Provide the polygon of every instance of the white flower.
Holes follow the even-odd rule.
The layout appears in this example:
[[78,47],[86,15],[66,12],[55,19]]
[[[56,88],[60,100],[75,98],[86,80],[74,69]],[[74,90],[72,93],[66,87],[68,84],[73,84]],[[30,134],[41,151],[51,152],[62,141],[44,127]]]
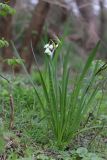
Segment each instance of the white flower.
[[54,47],[52,43],[49,47],[50,50],[53,50]]
[[45,48],[45,52],[44,53],[48,55],[52,58],[53,56],[54,51],[54,47],[53,44],[47,44],[43,47]]
[[54,47],[53,44],[47,44],[44,46],[45,49],[50,48],[48,49],[53,50]]
[[45,48],[49,48],[49,44],[47,44],[43,47]]
[[51,50],[48,48],[47,47],[44,53],[49,54],[47,55],[51,55]]
[[50,45],[49,43],[44,46],[45,50],[44,53],[48,55],[52,58],[55,50],[58,46],[58,44],[55,44],[53,41]]
[[47,47],[44,53],[48,55],[52,58],[53,56],[53,51],[52,51],[48,48]]

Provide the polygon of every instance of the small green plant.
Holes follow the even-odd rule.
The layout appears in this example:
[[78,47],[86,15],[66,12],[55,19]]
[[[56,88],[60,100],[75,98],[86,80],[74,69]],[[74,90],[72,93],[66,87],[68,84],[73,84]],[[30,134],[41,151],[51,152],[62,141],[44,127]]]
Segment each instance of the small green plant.
[[0,41],[0,48],[7,47],[9,46],[9,44],[3,37]]
[[104,159],[100,157],[100,156],[95,153],[90,152],[86,149],[88,148],[81,147],[79,148],[78,149],[73,151],[72,156],[73,160],[81,159],[82,160],[104,160]]
[[48,79],[47,83],[38,67],[38,69],[41,80],[41,82],[45,99],[46,103],[43,103],[39,94],[36,92],[39,102],[48,121],[48,123],[55,137],[58,147],[62,147],[66,146],[73,137],[78,134],[78,132],[80,129],[80,123],[81,123],[83,119],[85,114],[87,113],[90,106],[97,92],[98,85],[90,94],[89,89],[92,85],[94,81],[95,76],[96,66],[93,73],[91,77],[91,84],[88,83],[80,97],[80,92],[83,86],[84,81],[84,77],[85,77],[87,73],[96,54],[99,44],[99,42],[90,55],[87,61],[82,73],[81,74],[74,86],[74,89],[70,92],[72,93],[68,93],[68,83],[69,75],[68,62],[67,57],[63,57],[65,58],[63,65],[63,73],[61,81],[57,78],[57,69],[54,62],[55,56],[52,60],[53,51],[52,50],[52,54],[47,54],[52,58],[48,57],[48,62],[47,75]]
[[[45,52],[47,63],[46,73],[47,74],[43,75],[38,66],[33,49],[32,50],[37,65],[39,76],[40,76],[42,91],[42,97],[44,98],[41,98],[41,93],[38,92],[37,88],[29,75],[28,76],[34,88],[37,97],[45,118],[49,127],[55,138],[57,146],[61,148],[65,147],[76,135],[83,131],[85,131],[90,128],[81,128],[81,123],[84,118],[84,117],[88,112],[97,93],[99,85],[97,84],[92,91],[90,88],[92,87],[92,86],[96,77],[96,75],[98,63],[97,62],[92,73],[90,76],[91,77],[88,83],[87,83],[84,88],[84,79],[88,72],[94,59],[99,46],[99,42],[93,50],[88,59],[80,76],[76,78],[78,79],[77,80],[74,85],[73,83],[72,85],[73,89],[68,91],[69,79],[68,57],[69,56],[65,56],[63,62],[63,70],[62,79],[58,78],[57,73],[57,62],[59,51],[55,51],[57,47],[58,47],[59,50],[60,45],[54,48],[53,42],[52,44],[46,45],[45,46]],[[19,59],[19,56],[14,46],[13,44],[13,47],[15,51],[15,52]],[[27,74],[28,74],[25,67],[23,63],[23,66]]]
[[20,59],[14,57],[10,59],[8,59],[6,60],[8,64],[9,65],[13,67],[17,66],[15,65],[20,65],[24,62],[22,61],[24,60]]
[[14,125],[14,102],[13,93],[13,89],[15,86],[15,77],[14,68],[17,64],[18,65],[22,64],[23,60],[21,59],[19,59],[14,57],[12,59],[8,59],[4,60],[6,61],[8,65],[10,65],[12,69],[12,74],[13,72],[12,77],[12,79],[10,80],[1,75],[0,76],[2,78],[7,82],[8,86],[8,90],[4,90],[2,93],[2,97],[4,94],[4,96],[8,96],[9,97],[10,107],[10,124],[9,128],[12,129]]
[[14,9],[8,5],[6,4],[0,3],[0,16],[7,16],[8,14],[12,15],[15,14],[15,9]]
[[11,66],[12,72],[13,72],[13,76],[15,79],[14,67],[15,67],[22,64],[24,61],[24,60],[20,58],[21,59],[17,58],[14,57],[10,59],[6,59],[5,62],[7,62],[8,65]]

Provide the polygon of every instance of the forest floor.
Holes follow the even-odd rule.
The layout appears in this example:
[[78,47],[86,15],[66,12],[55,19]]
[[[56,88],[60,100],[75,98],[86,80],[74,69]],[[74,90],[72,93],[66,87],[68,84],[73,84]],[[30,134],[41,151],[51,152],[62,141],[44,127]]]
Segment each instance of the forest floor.
[[[102,105],[100,108],[100,112],[99,117],[95,118],[94,112],[88,114],[87,122],[82,122],[81,125],[85,124],[89,126],[94,123],[100,124],[104,121],[104,126],[101,128],[93,129],[90,131],[82,133],[72,139],[70,143],[65,148],[60,150],[55,144],[54,138],[51,132],[47,127],[45,119],[41,119],[41,111],[39,108],[35,94],[33,88],[29,85],[29,81],[25,75],[24,79],[22,76],[17,76],[14,82],[14,85],[12,89],[12,98],[10,101],[9,91],[9,87],[7,83],[4,79],[1,79],[0,86],[1,89],[0,96],[1,105],[0,110],[0,126],[1,124],[0,131],[0,159],[3,160],[7,159],[10,160],[31,160],[35,159],[42,160],[77,160],[81,159],[86,160],[100,160],[107,159],[107,130],[105,124],[107,121],[107,115],[106,117],[107,112],[106,107],[107,105],[106,96],[104,97]],[[39,84],[38,74],[33,75],[34,81]],[[11,100],[13,101],[14,112],[12,116]]]
[[[106,160],[107,158],[107,98],[106,100],[107,93],[106,88],[100,88],[94,98],[94,102],[91,106],[91,109],[85,114],[83,119],[78,123],[80,123],[77,129],[78,134],[69,140],[66,144],[59,147],[53,131],[51,127],[47,122],[46,116],[51,115],[47,111],[45,117],[38,101],[37,95],[35,92],[34,88],[33,88],[30,80],[32,79],[33,83],[36,87],[42,101],[45,105],[46,102],[44,98],[40,76],[38,72],[32,71],[30,76],[22,74],[17,75],[7,74],[1,74],[0,83],[0,91],[1,89],[0,96],[0,160]],[[75,78],[71,78],[73,76],[70,76],[69,84],[68,86],[67,97],[69,97],[69,93],[72,89],[71,82],[75,83]],[[85,80],[83,84],[86,85],[89,79],[89,75],[83,79]],[[91,93],[91,89],[86,100],[87,100]],[[101,74],[100,77],[97,77],[97,81],[101,78]],[[75,115],[77,120],[79,115]],[[71,118],[69,123],[72,124]],[[75,100],[79,100],[80,96]],[[68,132],[70,128],[68,125]],[[82,89],[80,93],[83,93]],[[82,127],[82,132],[80,131]]]

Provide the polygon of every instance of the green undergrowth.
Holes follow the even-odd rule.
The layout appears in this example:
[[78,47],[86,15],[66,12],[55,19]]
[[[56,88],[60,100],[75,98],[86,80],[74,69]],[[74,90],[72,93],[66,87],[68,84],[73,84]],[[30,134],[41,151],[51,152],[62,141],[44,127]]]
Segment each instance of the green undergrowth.
[[[8,159],[19,160],[17,159],[22,159],[21,157],[26,157],[24,159],[32,160],[33,155],[38,159],[44,160],[45,159],[49,160],[54,159],[62,159],[67,160],[72,159],[70,160],[81,159],[87,159],[91,160],[93,158],[98,160],[102,159],[99,157],[104,157],[105,160],[106,158],[106,132],[106,128],[100,129],[96,129],[92,130],[87,133],[87,132],[82,133],[73,140],[73,141],[65,150],[61,151],[58,150],[54,143],[54,139],[52,134],[45,122],[45,118],[42,117],[42,112],[39,107],[38,101],[35,95],[35,93],[32,87],[31,86],[29,81],[26,76],[23,79],[22,76],[17,75],[16,79],[14,82],[14,86],[12,91],[14,99],[15,113],[14,127],[13,130],[9,130],[10,113],[9,92],[8,87],[8,83],[3,79],[0,80],[0,90],[1,88],[0,97],[0,115],[1,113],[0,125],[4,128],[2,128],[0,144],[0,153],[3,154],[8,154]],[[102,124],[102,119],[104,120],[103,121],[107,122],[106,115],[107,114],[106,109],[106,93],[105,91],[105,95],[103,98],[103,103],[101,104],[99,117],[95,117],[96,115],[94,111],[93,112],[90,116],[89,121],[88,119],[87,125],[91,126],[91,122],[94,126],[97,122],[97,124]],[[7,152],[6,146],[10,141],[11,140],[13,142]],[[97,94],[96,100],[100,99],[102,98],[101,91],[98,96]],[[39,84],[39,92],[41,92],[41,87]],[[5,76],[9,79],[10,75]],[[82,146],[84,148],[79,148]]]
[[[99,74],[97,78],[95,78],[95,82],[92,88],[91,87],[90,94],[95,87],[94,85],[99,84],[99,80],[105,82],[99,89],[95,97],[94,96],[94,101],[93,106],[91,110],[89,110],[88,114],[85,114],[83,119],[80,125],[81,126],[84,131],[80,133],[72,139],[67,146],[61,149],[56,145],[56,141],[50,126],[47,125],[47,121],[42,110],[41,109],[37,97],[29,79],[26,75],[18,75],[14,77],[11,74],[3,76],[11,82],[12,82],[11,91],[14,101],[14,127],[11,129],[9,128],[11,111],[10,106],[10,100],[9,96],[10,92],[10,87],[8,83],[5,79],[1,78],[0,81],[0,91],[1,89],[0,96],[0,127],[0,156],[5,156],[6,154],[8,160],[12,159],[15,160],[31,160],[35,157],[36,159],[47,160],[76,160],[80,159],[87,160],[101,160],[106,159],[107,155],[107,144],[106,139],[107,135],[106,122],[107,124],[106,97],[107,94],[106,89],[106,72],[104,71]],[[86,86],[90,79],[90,75],[97,61],[93,62],[89,71],[84,80],[83,86]],[[41,95],[42,102],[46,102],[42,90],[41,82],[39,78],[39,83],[34,81],[35,85],[38,84],[37,88],[39,95]],[[96,127],[88,130],[84,130],[87,126],[88,129],[94,126],[101,126],[100,128]],[[100,62],[98,68],[100,68],[103,66],[104,62]],[[79,95],[81,97],[82,88]],[[37,80],[39,76],[37,73]],[[100,107],[95,107],[98,105]],[[36,73],[35,76],[36,78]]]

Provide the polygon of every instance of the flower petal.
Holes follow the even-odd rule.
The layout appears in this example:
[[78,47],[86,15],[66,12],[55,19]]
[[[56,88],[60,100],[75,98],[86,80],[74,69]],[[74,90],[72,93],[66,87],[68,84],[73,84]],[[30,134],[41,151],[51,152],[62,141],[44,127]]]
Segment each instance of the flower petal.
[[58,46],[58,44],[56,44],[55,47],[56,49]]
[[53,50],[54,46],[51,44],[49,47],[49,49]]
[[49,48],[49,44],[47,44],[43,47],[45,48]]
[[51,50],[48,48],[47,47],[44,53],[49,54],[47,55],[51,55]]

